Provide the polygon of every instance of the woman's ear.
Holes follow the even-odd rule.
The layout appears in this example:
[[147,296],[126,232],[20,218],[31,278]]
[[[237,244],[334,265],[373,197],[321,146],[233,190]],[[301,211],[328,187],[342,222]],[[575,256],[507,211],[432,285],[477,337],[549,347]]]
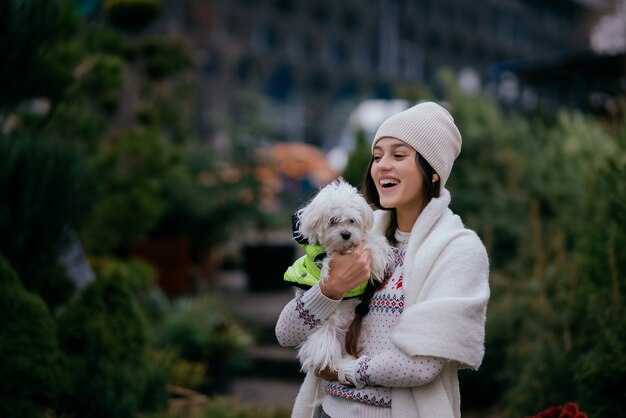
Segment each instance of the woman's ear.
[[438,174],[437,173],[433,173],[432,180],[433,184],[434,183],[440,180],[440,178]]

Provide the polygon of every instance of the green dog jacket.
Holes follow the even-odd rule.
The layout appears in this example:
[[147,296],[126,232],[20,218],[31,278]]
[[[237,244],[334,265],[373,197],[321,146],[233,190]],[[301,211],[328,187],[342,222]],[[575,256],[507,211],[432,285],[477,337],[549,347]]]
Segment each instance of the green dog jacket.
[[[294,262],[284,273],[284,281],[292,285],[305,289],[312,287],[320,280],[321,272],[320,268],[315,264],[315,259],[326,254],[323,246],[319,245],[303,244],[298,244],[305,249],[305,254]],[[343,294],[343,298],[351,298],[359,296],[363,294],[367,286],[367,281],[357,287]]]

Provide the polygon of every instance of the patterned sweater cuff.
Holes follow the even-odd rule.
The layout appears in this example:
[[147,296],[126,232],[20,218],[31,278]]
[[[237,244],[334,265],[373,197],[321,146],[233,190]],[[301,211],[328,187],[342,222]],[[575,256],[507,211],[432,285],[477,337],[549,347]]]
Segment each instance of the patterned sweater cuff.
[[364,388],[367,384],[367,377],[364,372],[369,358],[365,356],[363,356],[358,359],[348,358],[344,358],[339,367],[341,368],[346,379],[353,384],[356,388],[360,389]]
[[316,318],[320,320],[327,320],[337,308],[341,301],[342,300],[334,300],[327,297],[322,293],[319,287],[319,282],[313,286],[302,295],[302,303],[311,314]]

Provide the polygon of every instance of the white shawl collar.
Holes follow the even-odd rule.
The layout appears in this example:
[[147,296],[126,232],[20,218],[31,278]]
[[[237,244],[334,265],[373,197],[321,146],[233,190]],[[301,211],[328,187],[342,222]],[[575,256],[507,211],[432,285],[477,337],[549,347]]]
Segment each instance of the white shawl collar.
[[[392,335],[393,343],[408,355],[430,355],[455,360],[465,367],[478,368],[484,354],[484,326],[487,303],[489,298],[487,253],[481,241],[473,231],[465,228],[460,218],[452,213],[448,207],[451,200],[450,193],[444,188],[439,198],[432,199],[419,216],[411,232],[404,261],[403,284],[405,300],[405,310]],[[385,229],[390,219],[390,212],[377,211],[377,228]]]

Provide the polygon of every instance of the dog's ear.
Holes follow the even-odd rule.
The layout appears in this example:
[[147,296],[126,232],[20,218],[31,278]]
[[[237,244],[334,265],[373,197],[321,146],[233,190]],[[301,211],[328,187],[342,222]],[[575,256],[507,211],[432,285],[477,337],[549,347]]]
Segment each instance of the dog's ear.
[[322,232],[322,228],[325,226],[326,220],[315,199],[298,212],[299,218],[298,231],[299,229],[300,234],[308,240],[310,244],[319,244],[319,238]]
[[292,234],[295,241],[299,244],[305,245],[309,243],[308,238],[304,236],[300,230],[300,218],[302,209],[310,202],[306,202],[299,205],[292,215]]
[[368,231],[373,228],[374,224],[374,215],[373,211],[365,199],[363,198],[361,202],[360,209],[361,215],[363,220],[363,224],[364,230]]

